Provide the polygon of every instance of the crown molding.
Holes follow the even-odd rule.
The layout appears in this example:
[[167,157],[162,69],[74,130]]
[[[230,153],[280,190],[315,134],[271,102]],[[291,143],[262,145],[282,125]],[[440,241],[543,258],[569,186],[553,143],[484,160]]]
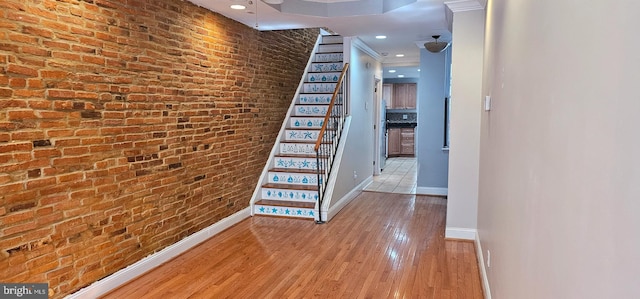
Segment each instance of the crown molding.
[[455,0],[451,1],[445,1],[444,3],[453,13],[460,12],[477,10],[481,10],[485,8],[486,1],[480,0]]

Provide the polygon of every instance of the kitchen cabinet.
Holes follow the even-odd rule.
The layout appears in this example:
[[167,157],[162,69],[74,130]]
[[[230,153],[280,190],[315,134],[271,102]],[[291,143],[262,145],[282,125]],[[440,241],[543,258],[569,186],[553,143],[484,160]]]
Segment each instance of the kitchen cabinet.
[[383,83],[382,93],[382,97],[386,102],[386,108],[389,109],[393,109],[393,84],[388,83],[384,84]]
[[417,95],[417,83],[394,83],[392,90],[392,109],[416,109]]
[[415,155],[414,128],[402,128],[401,131],[401,150],[400,154],[404,156],[413,156]]
[[414,128],[389,128],[387,137],[388,147],[388,157],[399,156],[415,156]]
[[388,152],[387,154],[389,157],[394,156],[399,156],[401,153],[401,129],[399,128],[389,128],[388,131],[387,141],[388,143]]

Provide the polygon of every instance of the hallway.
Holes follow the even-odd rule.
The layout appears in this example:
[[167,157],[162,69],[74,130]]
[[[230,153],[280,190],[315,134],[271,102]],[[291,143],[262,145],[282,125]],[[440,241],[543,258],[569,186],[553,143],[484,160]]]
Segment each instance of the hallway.
[[417,159],[414,157],[396,157],[388,159],[384,168],[380,175],[373,177],[373,182],[363,190],[367,191],[403,194],[416,194],[417,164]]
[[252,217],[243,221],[172,260],[108,294],[103,298],[428,298],[469,299],[482,298],[482,290],[473,242],[444,240],[446,199],[435,197],[369,192],[363,192],[328,223],[320,226],[311,221],[269,217]]

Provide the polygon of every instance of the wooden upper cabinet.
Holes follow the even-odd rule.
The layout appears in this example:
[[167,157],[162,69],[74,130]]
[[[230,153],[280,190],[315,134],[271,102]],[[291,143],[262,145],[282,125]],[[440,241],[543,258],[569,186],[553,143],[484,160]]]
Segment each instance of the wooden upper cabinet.
[[388,84],[383,84],[382,91],[382,97],[386,102],[386,108],[388,109],[392,109],[393,107],[393,84],[386,83]]
[[392,109],[416,109],[417,95],[417,83],[393,83],[392,96],[393,100]]

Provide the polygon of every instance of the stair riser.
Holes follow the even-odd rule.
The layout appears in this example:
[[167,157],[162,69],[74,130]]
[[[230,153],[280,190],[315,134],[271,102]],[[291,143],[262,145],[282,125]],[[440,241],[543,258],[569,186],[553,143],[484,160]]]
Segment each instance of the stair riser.
[[318,50],[317,53],[340,52],[343,52],[344,46],[343,48],[343,44],[322,44],[318,46]]
[[308,158],[286,157],[276,157],[274,161],[274,167],[277,168],[284,169],[307,170],[313,170],[317,169],[317,162],[315,158]]
[[284,207],[264,205],[254,205],[254,214],[259,215],[277,216],[284,217],[301,218],[305,218],[314,219],[316,212],[314,209],[300,208],[288,207]]
[[285,140],[288,141],[303,141],[315,143],[317,140],[319,135],[319,131],[317,130],[287,130],[285,133]]
[[274,172],[270,171],[268,174],[268,182],[271,183],[285,184],[298,185],[313,186],[317,186],[318,178],[316,174],[296,173]]
[[329,104],[333,95],[332,93],[328,93],[326,94],[301,94],[298,99],[297,104]]
[[343,60],[343,53],[318,53],[320,54],[316,54],[314,61],[315,62],[342,62]]
[[306,93],[332,93],[335,91],[337,83],[305,83],[303,86],[303,92]]
[[341,62],[336,62],[334,63],[313,63],[311,66],[311,70],[309,71],[316,72],[331,72],[342,71],[343,67],[343,63]]
[[292,128],[299,128],[320,129],[322,126],[325,118],[321,117],[312,118],[306,117],[291,117],[289,126]]
[[332,35],[324,35],[326,36],[322,36],[322,44],[343,43],[343,38],[342,36]]
[[285,201],[306,202],[316,202],[318,198],[318,192],[316,191],[294,190],[288,189],[264,188],[262,188],[262,199],[269,200]]
[[296,105],[293,116],[314,116],[323,117],[327,114],[328,106],[329,105],[320,105],[306,106],[298,105],[297,107]]
[[307,76],[307,82],[315,83],[322,82],[336,82],[339,80],[341,73],[337,72],[328,72],[324,73],[309,73]]

